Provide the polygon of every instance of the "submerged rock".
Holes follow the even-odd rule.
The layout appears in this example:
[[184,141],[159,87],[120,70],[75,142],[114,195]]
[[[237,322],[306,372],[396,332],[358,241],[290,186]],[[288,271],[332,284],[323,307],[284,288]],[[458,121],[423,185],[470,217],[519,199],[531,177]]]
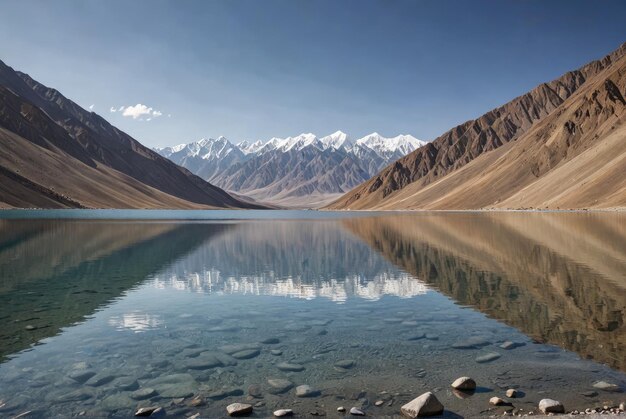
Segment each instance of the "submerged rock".
[[[274,337],[269,337],[271,338],[265,338],[267,339],[261,340],[262,345],[263,344],[276,344],[280,343],[280,341],[279,339]],[[284,408],[283,410],[285,410]]]
[[417,332],[419,333],[414,333],[408,336],[407,339],[409,341],[413,341],[423,339],[426,337],[426,334],[422,332]]
[[157,395],[157,393],[155,389],[147,387],[144,387],[131,393],[130,397],[136,400],[141,400],[153,397],[153,396]]
[[348,360],[341,360],[334,363],[334,366],[343,369],[347,369],[352,368],[355,364],[355,362],[356,361],[347,359]]
[[269,391],[274,394],[280,394],[285,392],[292,388],[295,385],[291,381],[284,379],[271,378],[266,381],[273,388]]
[[244,394],[242,390],[238,388],[228,388],[224,389],[221,389],[211,392],[207,394],[207,398],[209,398],[215,400],[220,400],[225,398],[228,397],[240,396]]
[[500,354],[495,352],[491,352],[477,357],[475,361],[479,363],[485,363],[493,361],[498,359],[502,356]]
[[99,373],[93,376],[88,380],[84,383],[89,386],[96,387],[106,384],[112,381],[116,378],[114,375],[104,372],[103,373]]
[[296,396],[299,397],[314,397],[319,395],[320,394],[319,390],[315,389],[308,385],[301,385],[297,387],[296,388]]
[[558,401],[550,399],[543,399],[539,402],[538,409],[545,414],[552,413],[564,413],[565,409],[562,403]]
[[611,392],[620,392],[620,389],[621,390],[619,386],[615,384],[606,382],[604,381],[600,381],[593,384],[593,387],[600,390]]
[[247,350],[260,350],[261,346],[256,343],[242,343],[244,344],[239,344],[225,345],[219,348],[219,350],[227,354],[231,355],[235,353]]
[[219,367],[224,365],[216,356],[210,354],[205,354],[192,359],[186,363],[186,368],[196,370],[201,370]]
[[84,383],[91,378],[96,375],[96,372],[92,370],[86,369],[77,369],[73,371],[67,376],[72,379],[80,383]]
[[144,386],[153,388],[158,392],[161,397],[168,398],[173,398],[188,397],[193,395],[197,388],[197,383],[193,377],[187,373],[180,374],[176,374],[164,375],[144,383]]
[[243,360],[244,359],[250,359],[255,357],[259,355],[260,351],[257,349],[246,349],[232,354],[230,355],[234,358]]
[[473,336],[475,337],[470,337],[464,340],[455,342],[452,346],[452,348],[459,349],[476,349],[488,345],[492,342],[483,337]]
[[440,415],[444,412],[444,407],[432,392],[427,392],[414,399],[401,407],[401,413],[405,416],[413,419],[418,417]]
[[271,354],[275,356],[280,356],[284,353],[283,352],[282,350],[274,349],[270,351]]
[[253,384],[248,386],[248,395],[255,398],[262,398],[263,396],[262,390],[260,386],[255,384]]
[[253,410],[253,406],[249,404],[241,403],[234,403],[227,406],[226,409],[229,416],[240,416],[249,415]]
[[499,347],[506,350],[510,350],[525,345],[524,343],[514,342],[510,341],[506,341],[499,345]]
[[472,378],[468,377],[461,377],[457,379],[450,385],[455,389],[467,391],[471,391],[476,389],[476,383]]
[[285,417],[292,416],[293,414],[293,410],[291,409],[280,409],[275,411],[274,410],[273,415],[276,417]]
[[275,366],[279,369],[283,371],[298,372],[305,370],[305,367],[299,364],[284,362],[279,363]]
[[114,387],[119,390],[126,391],[132,391],[137,390],[139,387],[138,381],[133,378],[127,377],[120,377],[113,382]]

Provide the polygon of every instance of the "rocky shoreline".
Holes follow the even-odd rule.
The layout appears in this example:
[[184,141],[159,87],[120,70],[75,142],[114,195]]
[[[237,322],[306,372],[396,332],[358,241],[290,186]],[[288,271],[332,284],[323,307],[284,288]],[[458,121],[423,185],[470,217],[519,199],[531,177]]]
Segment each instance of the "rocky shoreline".
[[[521,416],[545,417],[557,415],[568,416],[585,415],[591,417],[597,417],[610,415],[617,416],[626,416],[626,402],[614,405],[567,411],[562,403],[556,400],[545,398],[538,402],[536,410],[523,411],[523,409],[516,409],[514,405],[515,400],[524,395],[523,391],[510,388],[501,397],[495,396],[490,398],[489,405],[503,407],[502,413],[486,415],[490,417],[505,416]],[[464,417],[461,413],[447,411],[435,394],[429,391],[417,397],[400,407],[399,414],[403,417],[414,419],[419,417],[450,416]],[[226,408],[227,415],[233,417],[249,416],[253,414],[255,407],[264,407],[264,402],[258,402],[254,404],[247,403],[260,395],[257,390],[251,388],[246,402],[237,402],[229,404]],[[464,398],[472,396],[477,390],[477,382],[470,377],[460,377],[450,385],[457,397]],[[353,406],[349,409],[341,405],[336,408],[337,415],[352,416],[364,416],[379,417],[375,409],[386,403],[383,399],[374,402],[370,409]],[[327,416],[326,412],[297,412],[290,408],[282,408],[273,411],[273,417],[310,416]],[[135,413],[135,417],[163,417],[167,415],[164,407],[160,406],[139,408]],[[319,391],[307,385],[296,386],[296,397],[314,397],[320,395]],[[269,384],[281,393],[293,388],[293,384],[287,380],[269,379]],[[191,401],[191,405],[200,406],[204,404],[204,400],[198,396]],[[189,419],[198,419],[205,417],[199,412],[185,416]],[[598,388],[606,389],[611,387],[610,383],[600,382]],[[610,388],[615,391],[622,391],[618,388]],[[350,362],[342,361],[343,365]],[[175,405],[176,401],[170,404]]]

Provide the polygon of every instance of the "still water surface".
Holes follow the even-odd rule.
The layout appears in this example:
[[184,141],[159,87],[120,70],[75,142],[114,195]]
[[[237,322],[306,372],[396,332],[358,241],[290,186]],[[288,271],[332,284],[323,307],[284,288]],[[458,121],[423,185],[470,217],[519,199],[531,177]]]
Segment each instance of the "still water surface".
[[[623,401],[626,379],[626,216],[618,213],[404,213],[234,212],[76,211],[14,212],[0,214],[0,241],[0,417],[32,411],[34,417],[129,417],[138,406],[161,405],[172,416],[222,417],[228,404],[244,400],[256,405],[253,416],[265,417],[278,408],[291,408],[301,417],[316,413],[338,418],[337,406],[360,407],[371,416],[397,415],[401,405],[427,390],[433,390],[451,415],[471,416],[501,414],[505,408],[489,407],[489,397],[504,397],[504,390],[517,387],[524,396],[512,401],[514,410],[532,411],[541,398],[550,397],[564,402],[568,410]],[[452,392],[448,384],[463,374],[477,379],[479,390],[466,399]],[[296,397],[296,387],[307,383],[313,390],[311,397]],[[614,385],[604,390],[593,386],[600,381]],[[197,395],[204,403],[192,406]]]

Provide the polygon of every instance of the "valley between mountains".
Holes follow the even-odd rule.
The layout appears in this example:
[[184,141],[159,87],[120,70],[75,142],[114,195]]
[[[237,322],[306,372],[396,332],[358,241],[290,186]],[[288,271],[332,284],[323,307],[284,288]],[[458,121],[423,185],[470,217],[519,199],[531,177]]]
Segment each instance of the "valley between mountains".
[[626,43],[610,54],[541,85],[482,116],[456,126],[428,143],[406,134],[388,138],[375,132],[357,140],[341,131],[320,137],[310,133],[255,142],[232,142],[223,137],[203,139],[170,147],[149,149],[93,112],[87,111],[57,91],[0,62],[0,208],[172,208],[189,209],[238,208],[322,208],[336,210],[464,210],[505,209],[626,209]]

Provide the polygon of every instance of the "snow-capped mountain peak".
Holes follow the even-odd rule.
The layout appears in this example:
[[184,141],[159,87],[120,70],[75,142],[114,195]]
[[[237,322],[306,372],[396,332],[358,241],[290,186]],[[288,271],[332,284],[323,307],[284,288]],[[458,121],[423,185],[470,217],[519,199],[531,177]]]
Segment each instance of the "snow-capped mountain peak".
[[336,150],[342,148],[349,149],[353,144],[351,138],[345,133],[339,130],[329,135],[324,137],[319,140],[322,144],[325,149],[331,148]]
[[374,151],[378,154],[386,158],[389,158],[395,155],[403,156],[424,145],[426,142],[420,140],[410,135],[406,134],[388,138],[383,136],[376,132],[374,132],[356,141],[356,145],[364,146]]

